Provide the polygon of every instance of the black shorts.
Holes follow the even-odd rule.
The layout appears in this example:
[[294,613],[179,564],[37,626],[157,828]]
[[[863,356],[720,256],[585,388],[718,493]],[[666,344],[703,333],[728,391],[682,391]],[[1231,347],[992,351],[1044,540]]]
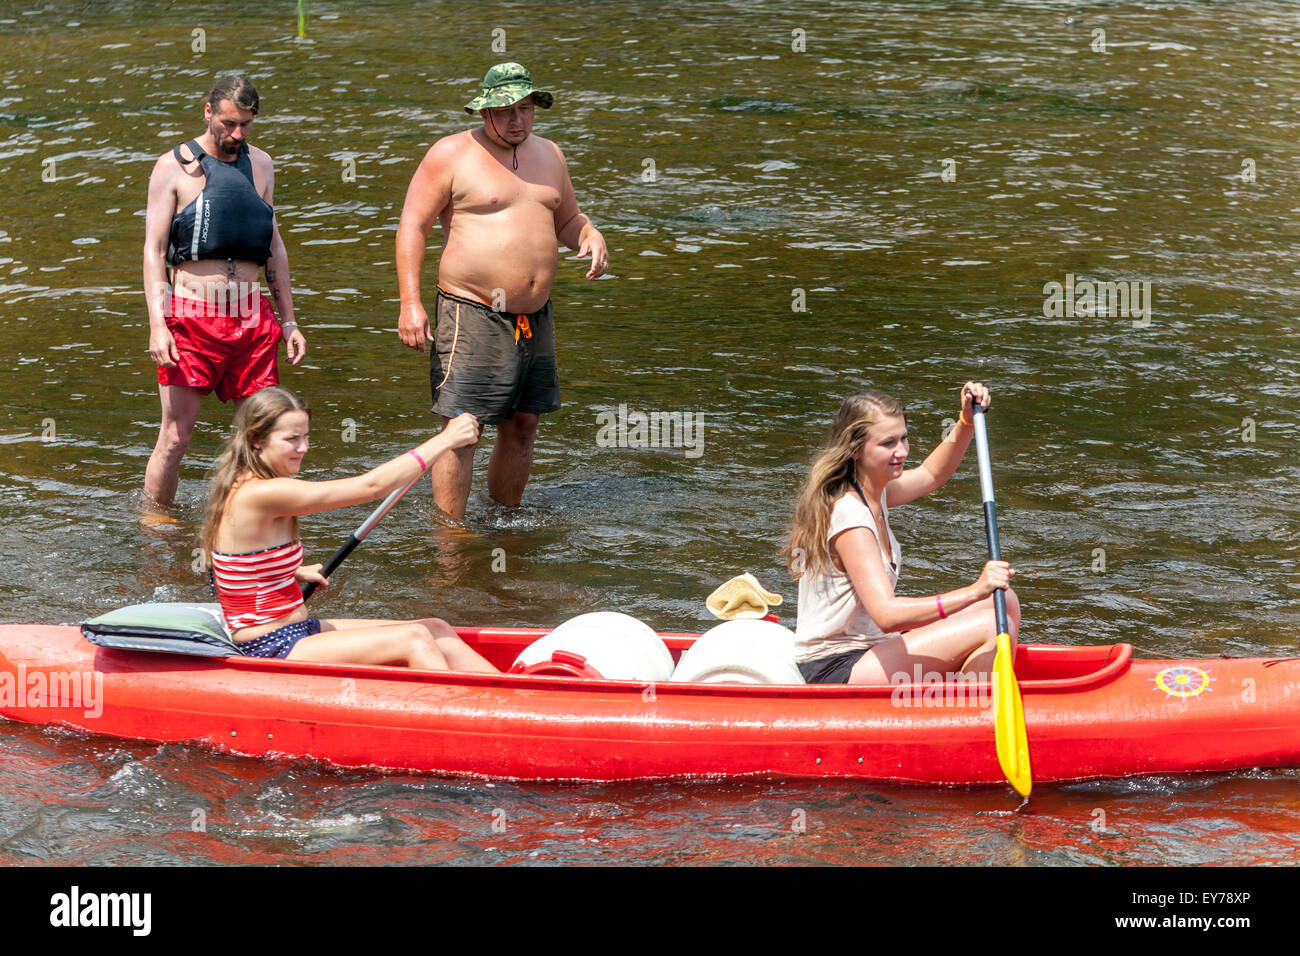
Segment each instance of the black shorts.
[[512,417],[515,412],[541,415],[561,408],[552,305],[550,300],[538,311],[527,315],[497,312],[480,303],[439,290],[436,298],[434,345],[430,360],[430,380],[434,413],[451,418],[463,412],[473,412],[481,425],[494,425]]
[[853,667],[866,654],[868,649],[859,649],[829,656],[798,664],[798,668],[808,684],[848,683]]

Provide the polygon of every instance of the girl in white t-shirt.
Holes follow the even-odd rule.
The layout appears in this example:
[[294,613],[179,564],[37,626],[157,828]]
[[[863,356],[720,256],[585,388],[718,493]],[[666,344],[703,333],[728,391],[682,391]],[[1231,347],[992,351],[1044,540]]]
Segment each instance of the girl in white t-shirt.
[[1008,583],[1014,572],[1005,561],[988,561],[975,583],[931,597],[897,597],[895,591],[902,555],[889,523],[889,510],[940,488],[955,472],[973,436],[972,401],[988,408],[989,390],[978,382],[964,384],[958,425],[918,467],[904,471],[908,450],[906,411],[896,399],[874,389],[854,394],[842,403],[825,446],[814,459],[798,500],[786,555],[791,572],[800,579],[797,632],[797,661],[808,683],[885,683],[917,680],[916,674],[989,673],[995,656],[997,631],[991,594],[1005,587],[1013,650],[1019,623],[1019,603]]

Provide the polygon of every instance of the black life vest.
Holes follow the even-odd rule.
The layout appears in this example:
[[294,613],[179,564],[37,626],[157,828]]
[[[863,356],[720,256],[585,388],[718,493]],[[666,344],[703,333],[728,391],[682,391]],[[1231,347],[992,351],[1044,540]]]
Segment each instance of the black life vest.
[[[209,155],[193,140],[185,144],[200,163],[206,178],[204,188],[192,202],[174,216],[170,230],[167,260],[171,265],[205,259],[233,259],[253,261],[261,267],[269,258],[273,227],[273,207],[256,192],[247,144],[242,144],[235,162],[225,163]],[[172,150],[182,167],[195,160],[182,158],[179,145]]]

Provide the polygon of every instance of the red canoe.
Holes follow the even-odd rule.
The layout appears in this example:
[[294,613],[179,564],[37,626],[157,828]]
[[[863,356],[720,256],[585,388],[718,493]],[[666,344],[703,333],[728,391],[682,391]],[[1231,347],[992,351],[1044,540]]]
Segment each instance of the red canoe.
[[[599,781],[698,776],[840,777],[939,785],[1004,785],[995,753],[988,684],[821,685],[651,684],[566,677],[422,672],[390,667],[325,665],[243,658],[204,658],[100,648],[85,641],[75,627],[0,625],[0,715],[20,721],[65,725],[96,734],[157,742],[190,741],[235,754],[319,759],[335,765],[515,779]],[[1035,782],[1057,782],[1132,775],[1300,765],[1300,659],[1134,660],[1128,644],[1100,646],[1021,646],[1016,657]],[[460,635],[503,669],[545,630],[460,627]],[[696,635],[664,634],[675,658]]]

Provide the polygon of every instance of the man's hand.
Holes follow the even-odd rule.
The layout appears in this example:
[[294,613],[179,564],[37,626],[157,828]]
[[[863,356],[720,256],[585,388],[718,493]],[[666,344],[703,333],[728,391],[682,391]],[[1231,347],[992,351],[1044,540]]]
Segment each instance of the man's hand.
[[582,232],[580,236],[580,243],[577,253],[577,258],[584,258],[590,255],[592,259],[592,264],[586,275],[586,279],[596,279],[607,271],[609,261],[607,247],[602,235],[594,226],[588,225]]
[[425,351],[425,341],[433,341],[433,335],[430,329],[428,317],[422,305],[418,302],[402,305],[399,315],[398,334],[403,344],[422,353]]
[[165,326],[151,328],[149,351],[155,364],[164,368],[171,368],[176,367],[179,361],[179,357],[172,334]]
[[286,339],[286,352],[291,364],[297,365],[305,355],[306,347],[305,338],[298,327],[294,326]]

